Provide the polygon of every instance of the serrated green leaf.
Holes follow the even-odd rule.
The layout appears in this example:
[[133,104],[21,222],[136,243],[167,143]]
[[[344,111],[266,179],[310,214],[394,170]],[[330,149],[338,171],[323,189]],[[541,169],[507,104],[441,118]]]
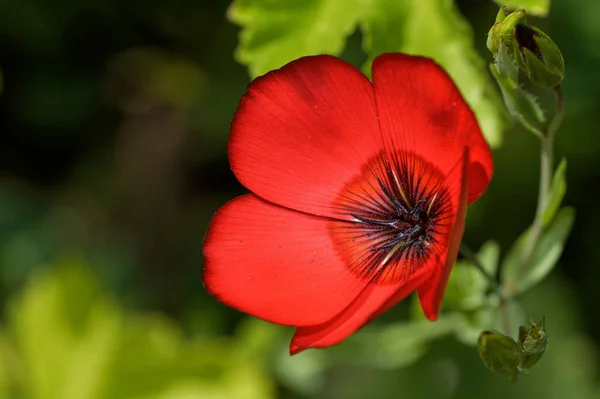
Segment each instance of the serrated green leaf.
[[552,222],[545,229],[540,238],[529,259],[520,267],[523,257],[530,230],[526,230],[515,243],[505,258],[501,270],[501,278],[503,286],[512,294],[517,294],[531,288],[549,274],[558,261],[573,224],[576,212],[570,207],[564,207],[558,211]]
[[529,93],[513,80],[500,74],[495,64],[491,64],[490,69],[501,90],[505,104],[511,115],[525,127],[539,137],[541,137],[544,127],[545,117],[544,113],[539,104],[536,97]]
[[339,56],[345,45],[347,36],[354,31],[365,8],[359,6],[360,0],[288,0],[284,1],[264,0],[235,0],[228,10],[228,19],[242,27],[239,44],[235,52],[236,59],[241,63],[248,66],[251,76],[255,77],[282,66],[287,63],[302,56],[327,53]]
[[544,16],[548,15],[550,7],[550,0],[495,0],[496,3],[502,6],[505,6],[511,9],[525,9],[528,14],[539,16]]
[[373,58],[383,52],[402,52],[427,56],[435,60],[447,70],[474,111],[486,138],[493,148],[500,146],[506,117],[502,110],[500,98],[486,70],[485,62],[475,49],[471,27],[452,2],[444,0],[372,0],[372,6],[364,10],[365,14],[361,26],[364,36],[364,49],[369,55],[369,59],[363,70],[368,71]]
[[561,204],[567,189],[566,176],[566,168],[567,164],[565,158],[563,158],[555,171],[550,189],[548,200],[543,216],[544,225],[547,226],[553,219]]

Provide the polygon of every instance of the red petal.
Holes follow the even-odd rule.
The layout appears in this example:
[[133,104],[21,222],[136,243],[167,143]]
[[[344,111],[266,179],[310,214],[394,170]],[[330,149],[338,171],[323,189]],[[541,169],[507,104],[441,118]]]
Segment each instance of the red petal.
[[298,326],[319,324],[331,319],[356,298],[366,285],[366,281],[355,276],[337,256],[329,236],[329,220],[280,207],[266,202],[253,195],[246,195],[233,200],[218,210],[211,222],[203,247],[205,262],[203,281],[209,292],[228,305],[255,316],[275,323]]
[[345,183],[358,174],[365,163],[383,148],[375,110],[373,88],[369,80],[351,65],[334,57],[323,55],[301,58],[252,82],[242,99],[233,121],[228,147],[231,167],[242,184],[262,198],[286,207],[317,215],[334,216],[331,205]]
[[[418,288],[418,292],[420,303],[425,315],[431,320],[436,320],[440,309],[450,273],[459,251],[465,224],[467,201],[470,183],[468,179],[469,168],[468,168],[470,156],[468,149],[465,149],[463,157],[462,171],[458,185],[461,189],[457,196],[458,207],[450,238],[444,267],[434,269],[434,272],[424,284]],[[458,173],[453,174],[458,176]]]
[[389,285],[369,285],[344,311],[328,322],[318,325],[298,328],[292,340],[289,352],[293,355],[309,348],[323,348],[338,344],[382,312],[378,311],[386,304],[392,305],[403,299],[416,289],[432,271],[428,268],[424,267],[412,275],[411,279],[401,284]]
[[406,150],[421,156],[437,165],[443,173],[448,173],[460,160],[465,146],[470,150],[471,162],[469,166],[469,189],[468,202],[471,203],[485,191],[493,172],[492,156],[489,147],[480,130],[476,118],[451,79],[444,70],[433,61],[427,58],[396,53],[379,55],[372,64],[377,109],[382,132],[388,146],[393,146],[397,150]]

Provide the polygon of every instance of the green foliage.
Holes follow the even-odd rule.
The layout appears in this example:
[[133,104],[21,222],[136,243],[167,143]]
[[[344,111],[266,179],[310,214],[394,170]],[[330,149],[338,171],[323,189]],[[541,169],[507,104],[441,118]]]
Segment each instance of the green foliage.
[[302,56],[324,53],[339,54],[344,48],[347,36],[354,31],[361,15],[361,6],[359,0],[290,0],[285,2],[274,0],[236,0],[231,6],[228,13],[230,20],[244,27],[236,53],[236,57],[239,62],[249,66],[251,76],[255,77],[282,66],[286,63]]
[[526,247],[530,230],[526,230],[519,238],[507,254],[502,264],[501,271],[502,282],[509,292],[516,294],[531,288],[549,274],[558,261],[573,224],[575,216],[574,208],[565,207],[558,211],[553,220],[544,231],[529,259],[524,259]]
[[367,328],[349,339],[344,353],[333,354],[335,363],[348,364],[366,364],[384,369],[392,369],[409,365],[420,359],[427,351],[431,342],[453,332],[457,324],[457,317],[453,314],[441,315],[435,323],[428,320],[423,320],[397,323],[379,328]]
[[549,13],[550,5],[550,0],[495,0],[495,2],[502,6],[505,6],[512,9],[525,9],[529,15],[530,14],[540,16],[545,16]]
[[411,1],[379,0],[356,1],[356,5],[338,0],[321,0],[281,2],[264,0],[236,0],[231,7],[229,14],[231,20],[242,26],[241,39],[236,52],[236,57],[241,63],[248,65],[252,76],[261,75],[303,55],[326,53],[339,55],[344,47],[346,37],[359,26],[363,33],[363,46],[369,57],[364,69],[368,73],[372,59],[381,52],[403,52],[429,56],[445,67],[475,112],[487,139],[492,147],[498,147],[501,142],[501,133],[506,119],[501,110],[499,98],[485,70],[485,63],[474,48],[473,33],[469,25],[452,3],[444,0],[415,0]]
[[[447,306],[455,310],[462,311],[472,311],[480,309],[486,302],[487,292],[489,288],[489,282],[483,274],[468,259],[462,259],[456,262],[451,274],[444,299]],[[481,247],[477,256],[481,264],[489,276],[495,276],[497,273],[500,250],[499,245],[493,241],[488,241]]]
[[89,270],[76,261],[68,260],[43,273],[34,276],[22,292],[11,299],[7,312],[6,328],[0,336],[0,369],[3,373],[0,384],[4,389],[4,397],[35,399],[56,398],[67,399],[136,398],[145,399],[158,398],[181,399],[194,397],[227,398],[267,398],[272,396],[272,387],[261,362],[255,356],[240,358],[235,346],[225,340],[187,340],[171,322],[160,316],[128,314],[120,310],[101,288]]
[[563,158],[555,171],[549,193],[545,210],[543,216],[544,225],[547,226],[554,218],[561,204],[567,189],[566,176],[566,172],[567,162],[565,158]]
[[[488,292],[490,288],[490,282],[476,267],[470,260],[462,259],[455,264],[451,274],[444,298],[444,305],[453,311],[456,321],[454,332],[458,340],[467,345],[475,345],[481,330],[493,325],[498,317],[497,311],[498,299]],[[493,241],[487,241],[479,250],[477,258],[488,275],[493,277],[497,274],[500,251],[499,245]]]

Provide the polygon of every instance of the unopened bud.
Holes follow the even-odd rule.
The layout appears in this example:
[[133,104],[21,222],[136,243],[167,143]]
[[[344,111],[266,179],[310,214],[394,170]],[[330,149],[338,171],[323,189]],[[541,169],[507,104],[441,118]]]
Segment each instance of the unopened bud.
[[542,87],[554,87],[561,83],[564,77],[565,71],[564,59],[557,45],[552,41],[550,37],[536,27],[532,27],[525,25],[517,24],[515,30],[515,36],[518,52],[518,56],[517,60],[521,69],[529,78],[535,84]]
[[524,369],[529,369],[535,365],[546,351],[548,344],[548,338],[545,329],[545,318],[542,318],[541,320],[534,322],[529,326],[521,326],[519,329],[519,344],[521,348],[522,359],[521,368]]
[[[499,12],[493,25],[488,34],[487,47],[495,55],[497,63],[501,48],[505,49],[510,60],[518,65],[521,71],[535,84],[542,87],[555,87],[563,80],[565,72],[564,58],[558,47],[547,34],[536,27],[528,25],[526,19],[526,14],[524,10],[517,10],[510,13],[503,7]],[[504,68],[501,64],[498,69],[503,70]]]
[[506,47],[512,50],[515,26],[520,23],[524,23],[526,14],[524,10],[519,10],[509,13],[504,6],[499,11],[496,17],[495,23],[489,31],[486,44],[488,49],[495,55],[499,52],[500,44],[502,44]]
[[515,381],[520,370],[519,366],[522,361],[521,351],[518,343],[512,338],[494,330],[485,330],[480,333],[478,340],[478,348],[479,354],[484,364],[495,373],[507,376],[511,382]]

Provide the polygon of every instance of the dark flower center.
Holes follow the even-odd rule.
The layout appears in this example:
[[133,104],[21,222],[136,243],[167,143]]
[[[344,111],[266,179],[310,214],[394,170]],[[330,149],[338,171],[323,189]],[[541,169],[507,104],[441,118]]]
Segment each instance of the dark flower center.
[[339,254],[346,260],[350,269],[362,277],[381,283],[400,282],[420,267],[432,256],[441,255],[449,237],[452,209],[450,202],[450,197],[444,177],[432,164],[413,154],[403,152],[391,154],[381,154],[368,163],[361,174],[349,184],[342,192],[336,206],[341,218],[352,219],[347,221],[331,221],[331,234]]

